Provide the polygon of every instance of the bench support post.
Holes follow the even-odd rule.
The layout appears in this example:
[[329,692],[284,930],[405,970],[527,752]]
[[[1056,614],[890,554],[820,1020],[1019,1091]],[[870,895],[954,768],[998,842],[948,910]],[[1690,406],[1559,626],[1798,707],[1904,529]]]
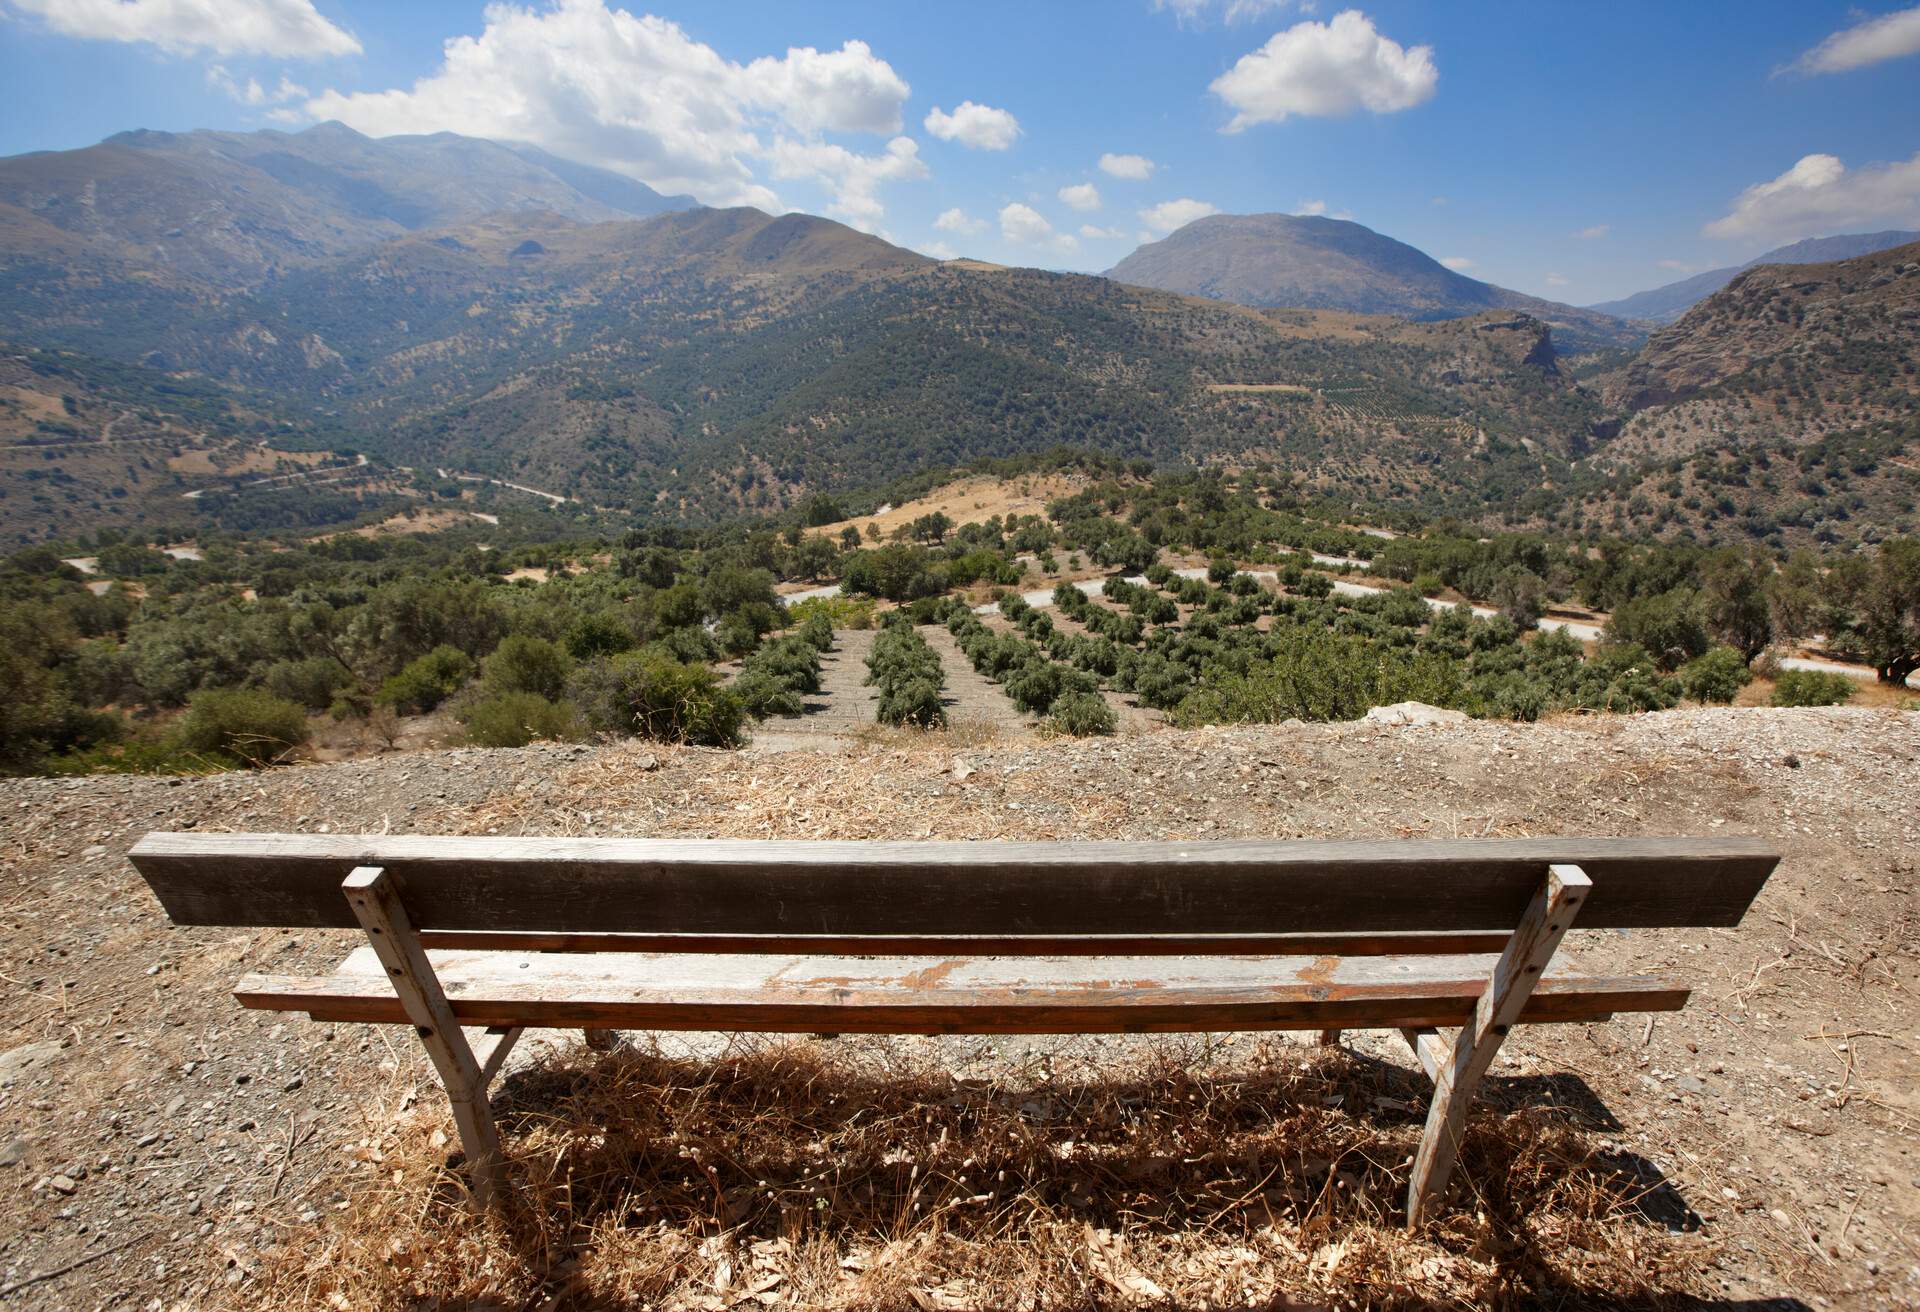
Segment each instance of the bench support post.
[[[491,1070],[482,1068],[454,1015],[402,903],[395,879],[381,867],[358,867],[347,878],[342,887],[434,1065],[447,1092],[466,1157],[475,1209],[482,1212],[499,1201],[502,1180],[500,1142],[486,1093]],[[519,1031],[504,1032],[489,1054],[488,1067],[496,1066],[495,1057],[503,1059]]]
[[1413,1168],[1407,1206],[1409,1229],[1418,1227],[1431,1215],[1444,1195],[1455,1164],[1467,1111],[1475,1090],[1545,970],[1592,883],[1578,865],[1549,865],[1545,883],[1509,940],[1469,1023],[1464,1027],[1436,1071],[1430,1113]]

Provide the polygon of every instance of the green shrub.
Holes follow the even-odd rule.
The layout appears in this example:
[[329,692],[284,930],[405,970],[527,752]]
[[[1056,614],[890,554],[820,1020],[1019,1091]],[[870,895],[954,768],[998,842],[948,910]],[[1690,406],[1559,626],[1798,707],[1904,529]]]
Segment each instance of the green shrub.
[[1705,653],[1710,645],[1697,596],[1688,589],[1676,588],[1664,593],[1632,598],[1616,607],[1604,629],[1604,640],[1610,645],[1643,647],[1662,671],[1672,671]]
[[260,690],[205,690],[191,695],[186,712],[175,731],[175,742],[180,750],[214,759],[255,766],[268,764],[281,759],[308,739],[307,715],[300,705]]
[[1850,676],[1834,672],[1809,670],[1787,669],[1781,671],[1775,680],[1769,704],[1776,707],[1812,707],[1844,704],[1852,698],[1857,688],[1857,682]]
[[876,607],[873,597],[838,595],[809,598],[790,605],[787,610],[792,623],[803,626],[818,616],[824,616],[830,629],[866,630],[873,627]]
[[876,714],[882,723],[923,727],[945,726],[948,718],[939,693],[945,677],[939,657],[914,628],[907,623],[889,623],[879,633],[866,662],[870,674],[865,682],[879,689],[880,699]]
[[568,694],[593,730],[715,746],[738,745],[744,710],[740,699],[719,683],[718,675],[704,665],[681,661],[663,646],[653,645],[595,661],[576,670]]
[[1104,736],[1113,734],[1117,727],[1117,718],[1113,710],[1098,693],[1074,692],[1056,698],[1046,724],[1054,732],[1077,736]]
[[1733,701],[1741,689],[1751,682],[1753,675],[1740,653],[1727,646],[1716,646],[1682,667],[1678,674],[1682,686],[1688,696],[1699,702],[1727,704]]
[[528,691],[504,691],[493,693],[469,704],[460,713],[467,742],[486,747],[522,747],[535,740],[562,740],[578,737],[580,732],[579,718],[573,707]]
[[558,699],[564,692],[569,671],[569,660],[565,651],[553,643],[537,637],[516,633],[503,639],[482,664],[482,679],[490,694],[528,693],[547,701]]
[[776,716],[800,716],[805,710],[803,695],[784,681],[764,671],[746,668],[732,684],[731,691],[739,700],[746,714],[756,720]]
[[435,709],[469,680],[475,672],[474,661],[464,652],[449,645],[442,645],[414,659],[383,683],[375,700],[403,713],[426,713]]
[[320,656],[305,659],[280,661],[268,667],[260,676],[260,686],[272,695],[298,704],[311,712],[325,711],[333,702],[337,694],[353,682],[351,673],[334,657]]

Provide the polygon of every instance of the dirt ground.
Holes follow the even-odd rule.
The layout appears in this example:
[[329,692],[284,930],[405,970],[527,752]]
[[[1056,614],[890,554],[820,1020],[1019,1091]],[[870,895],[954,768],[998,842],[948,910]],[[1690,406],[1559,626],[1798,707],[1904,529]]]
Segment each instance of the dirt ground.
[[[1678,972],[1696,989],[1684,1013],[1515,1032],[1487,1094],[1500,1111],[1563,1119],[1599,1152],[1633,1164],[1647,1183],[1642,1207],[1608,1223],[1616,1250],[1643,1254],[1635,1287],[1560,1287],[1556,1305],[1902,1307],[1920,1305],[1920,911],[1913,892],[1920,853],[1920,715],[1893,711],[1732,709],[1422,728],[1351,724],[1152,732],[1101,741],[858,732],[824,750],[786,751],[776,739],[735,753],[634,744],[436,751],[213,777],[0,780],[0,1296],[6,1306],[70,1309],[285,1305],[287,1284],[265,1284],[280,1252],[312,1249],[383,1175],[377,1143],[404,1117],[446,1126],[445,1105],[406,1033],[241,1011],[227,991],[245,970],[326,971],[354,945],[346,933],[172,929],[123,854],[148,829],[855,838],[1023,839],[1757,834],[1777,842],[1785,860],[1738,930],[1572,934],[1568,945],[1586,965]],[[1277,1221],[1244,1253],[1270,1289],[1318,1289],[1338,1305],[1340,1252],[1304,1247]],[[1419,1096],[1397,1035],[1351,1034],[1345,1063],[1366,1063],[1405,1098],[1386,1134],[1417,1130]],[[909,1041],[964,1076],[1026,1078],[1047,1041],[947,1049]],[[784,1306],[777,1288],[724,1285],[701,1306]],[[565,1034],[515,1054],[515,1063],[591,1061]],[[1390,1163],[1354,1187],[1389,1205],[1405,1180]],[[1157,1305],[1129,1276],[1085,1306]],[[864,1040],[815,1044],[827,1063],[887,1056]],[[1130,1050],[1081,1040],[1064,1048],[1091,1069]],[[1276,1294],[1158,1305],[1299,1307]],[[1175,1061],[1215,1062],[1254,1043],[1237,1046],[1173,1047]],[[1463,1240],[1427,1260],[1503,1261]],[[903,1306],[972,1306],[935,1288]],[[359,1306],[310,1293],[313,1306]]]

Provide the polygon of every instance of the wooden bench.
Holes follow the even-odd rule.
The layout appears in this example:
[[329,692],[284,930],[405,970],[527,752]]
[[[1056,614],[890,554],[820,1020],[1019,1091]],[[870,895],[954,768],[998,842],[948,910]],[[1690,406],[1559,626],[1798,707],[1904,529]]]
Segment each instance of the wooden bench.
[[1689,997],[1683,980],[1581,973],[1554,952],[1577,917],[1584,928],[1733,927],[1779,860],[1760,842],[1742,838],[1133,843],[799,842],[151,833],[129,855],[177,925],[363,929],[370,940],[327,976],[247,975],[235,990],[242,1005],[338,1021],[413,1025],[447,1087],[478,1207],[498,1196],[502,1156],[486,1090],[523,1028],[902,1033],[1124,1033],[1398,1028],[1435,1086],[1406,1204],[1410,1226],[1430,1215],[1446,1189],[1471,1095],[1513,1024],[1600,1021],[1616,1013],[1679,1010]]

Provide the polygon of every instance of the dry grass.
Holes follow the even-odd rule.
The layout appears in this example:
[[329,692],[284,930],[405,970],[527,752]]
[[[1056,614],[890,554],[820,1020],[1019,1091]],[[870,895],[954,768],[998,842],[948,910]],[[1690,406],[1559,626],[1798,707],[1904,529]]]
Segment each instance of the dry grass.
[[1131,1062],[1077,1061],[1069,1051],[987,1066],[994,1078],[964,1079],[939,1045],[890,1045],[869,1061],[802,1042],[736,1043],[723,1057],[703,1061],[632,1050],[537,1066],[508,1079],[499,1107],[515,1190],[505,1215],[480,1223],[465,1211],[441,1100],[371,1134],[341,1173],[345,1195],[329,1218],[288,1232],[244,1295],[247,1306],[346,1308],[458,1307],[869,1308],[1660,1306],[1684,1302],[1706,1245],[1650,1220],[1640,1163],[1597,1151],[1581,1128],[1580,1086],[1538,1081],[1494,1082],[1505,1107],[1474,1118],[1461,1162],[1472,1191],[1426,1236],[1408,1236],[1398,1216],[1425,1098],[1407,1070],[1339,1052],[1308,1058],[1283,1043],[1182,1053],[1151,1046]]

